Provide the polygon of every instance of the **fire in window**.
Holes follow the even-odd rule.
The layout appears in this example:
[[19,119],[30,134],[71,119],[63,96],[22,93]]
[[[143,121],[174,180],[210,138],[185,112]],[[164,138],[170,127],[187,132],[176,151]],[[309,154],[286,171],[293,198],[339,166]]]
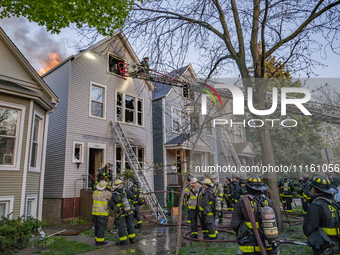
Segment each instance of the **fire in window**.
[[120,72],[118,64],[121,62],[124,63],[124,60],[120,58],[114,56],[110,54],[109,57],[109,72],[114,73],[118,75],[119,75],[123,76],[124,75]]

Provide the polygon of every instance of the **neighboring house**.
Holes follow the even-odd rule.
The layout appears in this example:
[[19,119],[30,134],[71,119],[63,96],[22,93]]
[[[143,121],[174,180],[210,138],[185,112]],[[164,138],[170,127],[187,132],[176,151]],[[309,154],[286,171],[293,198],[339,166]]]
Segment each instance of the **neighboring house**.
[[[194,115],[190,109],[190,104],[193,104],[195,97],[195,93],[185,88],[178,87],[156,83],[153,93],[153,128],[155,172],[155,190],[165,190],[169,189],[178,190],[182,185],[182,175],[178,174],[191,169],[191,175],[203,180],[204,172],[196,172],[192,170],[195,166],[204,167],[214,165],[217,163],[216,138],[215,129],[210,127],[202,131],[202,134],[198,138],[196,133],[199,128],[200,119],[199,115]],[[197,78],[191,64],[182,68],[175,70],[168,75],[178,79],[191,80]],[[164,204],[164,198],[163,194],[156,194],[161,204]],[[193,149],[193,159],[190,160],[190,153]]]
[[21,216],[37,218],[42,220],[43,194],[45,169],[46,147],[47,136],[49,119],[49,115],[57,105],[58,98],[42,79],[1,28],[0,29],[0,146],[0,217],[7,216],[14,218]]
[[[182,183],[182,175],[180,174],[190,170],[190,175],[201,180],[208,176],[210,170],[209,166],[228,166],[225,154],[222,150],[222,142],[226,143],[217,127],[213,127],[212,118],[231,119],[232,99],[222,99],[223,106],[219,107],[212,106],[205,121],[199,111],[193,109],[200,106],[199,92],[190,91],[190,89],[156,83],[153,93],[153,127],[155,174],[155,190],[180,190]],[[221,126],[229,137],[230,145],[234,147],[242,165],[253,165],[253,159],[256,155],[255,150],[249,142],[246,142],[246,137],[245,128],[241,125],[234,125],[233,127]],[[175,70],[168,75],[181,80],[192,80],[197,78],[191,64],[182,68]],[[217,177],[221,183],[224,183],[225,177],[233,173],[216,172]],[[158,192],[157,196],[161,203],[164,204],[166,196]],[[196,133],[203,127],[201,134],[198,138]]]
[[[106,38],[89,48],[76,55],[71,56],[44,74],[43,78],[61,100],[55,112],[51,118],[48,142],[44,196],[44,218],[50,221],[64,220],[78,215],[80,191],[86,183],[82,180],[90,174],[92,178],[96,178],[98,169],[108,162],[113,164],[114,175],[118,174],[129,167],[123,151],[119,145],[111,127],[110,121],[119,121],[138,157],[142,163],[152,187],[153,185],[153,170],[151,166],[153,160],[152,129],[152,110],[151,95],[154,86],[146,81],[123,77],[118,65],[119,62],[140,62],[122,31],[118,31],[111,38]],[[92,179],[88,178],[90,188]]]

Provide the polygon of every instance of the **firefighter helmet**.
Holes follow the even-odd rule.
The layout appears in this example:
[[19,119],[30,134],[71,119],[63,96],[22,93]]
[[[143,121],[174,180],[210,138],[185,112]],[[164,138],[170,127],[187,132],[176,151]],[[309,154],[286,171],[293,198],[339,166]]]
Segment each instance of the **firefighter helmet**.
[[190,184],[197,183],[198,182],[197,178],[193,178],[190,180]]
[[205,179],[203,182],[203,184],[205,184],[211,187],[213,186],[213,184],[210,179]]
[[107,182],[103,180],[101,181],[96,185],[96,189],[100,191],[104,190],[106,188],[107,184]]
[[283,177],[284,179],[288,179],[289,177],[288,173],[284,172],[286,173],[283,173]]
[[210,181],[212,179],[216,179],[217,178],[215,174],[214,174],[210,176]]
[[324,193],[331,194],[337,194],[338,192],[338,190],[334,187],[331,185],[331,181],[327,178],[322,176],[315,176],[311,181],[311,187],[313,187],[320,191]]
[[260,191],[264,191],[268,189],[268,186],[266,184],[262,183],[262,181],[260,177],[254,174],[252,174],[247,177],[246,182],[247,187],[248,187],[253,190]]
[[114,183],[115,186],[122,184],[122,180],[120,179],[116,179]]

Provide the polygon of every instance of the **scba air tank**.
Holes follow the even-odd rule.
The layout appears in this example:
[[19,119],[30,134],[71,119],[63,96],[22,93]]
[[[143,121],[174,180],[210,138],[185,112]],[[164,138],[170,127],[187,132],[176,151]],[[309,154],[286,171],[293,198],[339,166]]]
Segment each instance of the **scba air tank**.
[[274,239],[278,238],[278,231],[276,219],[274,210],[270,207],[268,206],[264,206],[261,211],[261,215],[263,226],[264,233],[266,237],[269,241],[276,240]]
[[131,209],[130,203],[129,202],[127,198],[125,197],[123,198],[122,199],[123,209],[125,213],[130,213]]

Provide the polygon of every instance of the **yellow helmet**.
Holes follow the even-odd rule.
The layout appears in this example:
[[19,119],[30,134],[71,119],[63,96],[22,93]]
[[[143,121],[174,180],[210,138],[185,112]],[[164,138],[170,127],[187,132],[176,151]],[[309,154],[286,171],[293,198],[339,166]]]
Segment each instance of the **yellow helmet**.
[[117,186],[121,184],[122,184],[122,180],[120,179],[116,179],[114,183],[115,186]]
[[203,184],[205,184],[209,186],[213,186],[213,185],[210,179],[205,179],[203,182]]

